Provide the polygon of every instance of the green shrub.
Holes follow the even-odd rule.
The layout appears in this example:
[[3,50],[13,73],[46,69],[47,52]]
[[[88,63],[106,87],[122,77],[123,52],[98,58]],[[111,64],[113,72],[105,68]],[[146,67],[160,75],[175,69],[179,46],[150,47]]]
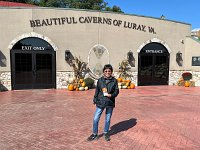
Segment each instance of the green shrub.
[[94,80],[90,78],[85,78],[87,79],[84,79],[85,84],[86,82],[86,87],[87,85],[89,89],[90,87],[90,89],[94,87]]

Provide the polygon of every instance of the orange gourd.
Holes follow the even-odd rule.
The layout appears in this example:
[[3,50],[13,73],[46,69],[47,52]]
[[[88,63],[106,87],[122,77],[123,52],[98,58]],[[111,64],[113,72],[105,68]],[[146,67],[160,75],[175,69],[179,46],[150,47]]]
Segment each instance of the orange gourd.
[[133,89],[135,88],[135,84],[131,83],[130,88]]
[[190,81],[185,81],[185,82],[184,86],[187,87],[191,86],[190,85]]
[[68,89],[69,91],[73,91],[74,89],[74,88],[73,84],[69,84]]
[[118,78],[118,80],[117,78],[118,82],[122,82],[122,78]]

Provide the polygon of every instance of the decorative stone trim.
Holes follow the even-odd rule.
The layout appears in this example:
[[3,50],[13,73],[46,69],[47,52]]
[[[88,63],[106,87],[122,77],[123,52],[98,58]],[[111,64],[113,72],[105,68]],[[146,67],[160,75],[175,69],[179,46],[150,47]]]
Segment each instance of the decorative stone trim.
[[195,84],[195,86],[200,86],[200,72],[198,72],[194,71],[196,72],[191,72],[192,74],[192,79],[194,80]]
[[39,34],[35,32],[30,32],[32,33],[22,34],[22,35],[17,37],[9,44],[8,49],[11,50],[12,48],[19,40],[30,37],[35,37],[40,38],[44,40],[50,44],[56,52],[58,49],[56,45],[47,37],[43,35]]
[[96,55],[96,56],[99,60],[101,57],[98,58],[98,51],[100,52],[103,51],[103,54],[105,50],[108,55],[108,62],[107,62],[109,65],[110,61],[110,56],[109,58],[110,55],[108,50],[105,46],[100,44],[97,44],[93,46],[90,50],[88,56],[88,66],[90,70],[90,74],[92,77],[93,78],[97,80],[99,77],[99,76],[94,73],[91,68],[90,64],[91,58],[90,57],[92,52],[95,51],[97,52]]
[[169,74],[169,85],[176,85],[178,81],[182,76],[182,73],[186,72],[190,72],[192,75],[192,79],[195,83],[195,86],[200,86],[200,72],[192,71],[181,71],[173,70],[175,71],[170,71]]
[[[188,72],[192,73],[193,78],[191,79],[195,82],[195,86],[200,86],[200,72],[194,71],[183,71],[171,70],[169,73],[169,85],[176,85],[176,84],[181,77],[183,72]],[[72,72],[68,72],[58,71],[60,72],[56,72],[56,79],[57,89],[66,89],[67,87],[67,83],[74,78],[74,73]],[[3,85],[9,90],[11,90],[11,72],[0,72],[0,80],[1,80]],[[131,80],[137,87],[137,84],[138,72],[132,72],[130,73],[134,76],[131,79]],[[113,74],[117,79],[119,76],[119,72],[114,72]],[[88,75],[86,75],[86,77],[91,77]]]
[[63,89],[67,88],[67,85],[68,81],[73,79],[74,75],[74,73],[72,72],[56,72],[56,80],[57,84],[56,82],[57,87],[56,85],[57,89],[58,89],[65,88]]
[[0,76],[1,84],[2,84],[9,90],[11,90],[11,72],[0,72]]
[[155,38],[152,39],[145,42],[141,45],[140,46],[137,51],[139,54],[140,52],[144,46],[150,43],[154,42],[159,43],[165,46],[169,53],[171,53],[171,51],[170,47],[166,44],[167,43],[159,39]]

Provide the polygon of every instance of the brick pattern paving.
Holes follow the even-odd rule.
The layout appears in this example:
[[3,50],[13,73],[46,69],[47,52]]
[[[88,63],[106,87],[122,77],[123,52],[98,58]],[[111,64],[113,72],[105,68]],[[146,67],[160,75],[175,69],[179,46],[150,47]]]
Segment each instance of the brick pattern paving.
[[[92,123],[95,107],[92,103],[92,98],[95,90],[80,92],[72,92],[64,90],[34,90],[16,91],[0,92],[0,150],[88,150],[92,149],[99,150],[155,150],[196,150],[200,149],[200,143],[199,139],[200,135],[200,87],[190,88],[171,86],[157,86],[147,87],[138,87],[133,90],[121,90],[116,102],[116,107],[113,114],[111,124],[111,142],[106,142],[103,137],[95,141],[89,142],[85,139],[91,134],[92,127]],[[104,121],[104,115],[103,113],[99,126],[100,135],[103,131]]]

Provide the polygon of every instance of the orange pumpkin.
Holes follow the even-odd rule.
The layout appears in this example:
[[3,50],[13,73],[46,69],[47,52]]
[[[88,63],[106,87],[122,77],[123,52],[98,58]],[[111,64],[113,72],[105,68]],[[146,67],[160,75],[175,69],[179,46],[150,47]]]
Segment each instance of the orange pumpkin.
[[129,89],[132,87],[128,86],[128,90]]
[[117,78],[118,82],[122,82],[122,78],[118,78],[118,80]]
[[135,84],[131,83],[130,86],[131,89],[134,89],[135,88]]
[[69,91],[73,91],[74,89],[74,85],[73,84],[69,84],[68,89]]
[[77,87],[77,86],[74,85],[73,89],[74,88],[75,91]]
[[184,86],[187,87],[191,86],[190,85],[190,81],[185,81],[185,82]]

